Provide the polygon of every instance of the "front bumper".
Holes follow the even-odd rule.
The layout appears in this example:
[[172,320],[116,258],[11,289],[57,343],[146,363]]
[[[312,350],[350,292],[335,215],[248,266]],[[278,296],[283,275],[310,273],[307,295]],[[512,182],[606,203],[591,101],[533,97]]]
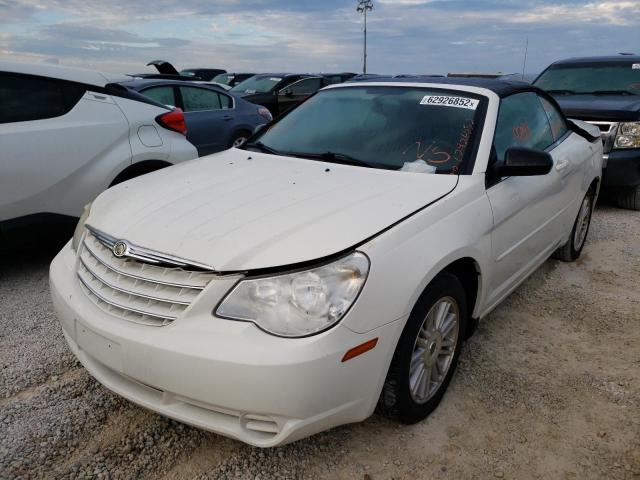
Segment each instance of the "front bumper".
[[[52,262],[50,276],[53,302],[70,349],[93,376],[108,388],[137,404],[177,420],[258,446],[268,447],[290,442],[338,425],[363,420],[374,411],[404,320],[400,319],[365,334],[357,334],[341,324],[319,335],[297,339],[288,339],[271,336],[249,323],[217,319],[211,312],[218,299],[228,291],[234,280],[214,280],[178,320],[164,327],[154,327],[132,323],[106,313],[88,299],[79,284],[76,274],[76,255],[68,243]],[[341,359],[348,349],[377,337],[379,342],[373,350],[342,364]],[[358,315],[356,304],[348,315]]]
[[634,187],[640,185],[640,149],[619,149],[617,150],[611,150],[608,154],[606,161],[606,167],[603,171],[603,180],[602,185],[604,188],[627,187]]

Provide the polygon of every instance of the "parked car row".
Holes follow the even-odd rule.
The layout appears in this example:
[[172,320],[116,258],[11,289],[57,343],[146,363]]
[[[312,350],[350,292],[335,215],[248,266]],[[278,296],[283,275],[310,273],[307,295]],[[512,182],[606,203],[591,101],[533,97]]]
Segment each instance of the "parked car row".
[[148,79],[163,79],[179,81],[204,81],[226,89],[230,89],[252,102],[266,107],[274,116],[285,112],[305,99],[323,87],[332,84],[341,83],[353,78],[356,74],[347,72],[337,73],[304,74],[288,73],[229,73],[222,69],[204,69],[192,68],[179,71],[169,62],[161,60],[155,60],[146,65],[153,66],[158,70],[159,74],[136,74],[131,76]]

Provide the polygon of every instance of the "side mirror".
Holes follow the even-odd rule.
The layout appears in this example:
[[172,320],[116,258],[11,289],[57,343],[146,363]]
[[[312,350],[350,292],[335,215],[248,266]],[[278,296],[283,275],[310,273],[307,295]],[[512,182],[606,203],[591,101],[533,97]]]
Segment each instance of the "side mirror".
[[523,147],[511,147],[506,151],[504,161],[493,166],[494,171],[499,177],[514,176],[528,176],[545,175],[550,172],[553,165],[553,159],[549,153],[539,150]]

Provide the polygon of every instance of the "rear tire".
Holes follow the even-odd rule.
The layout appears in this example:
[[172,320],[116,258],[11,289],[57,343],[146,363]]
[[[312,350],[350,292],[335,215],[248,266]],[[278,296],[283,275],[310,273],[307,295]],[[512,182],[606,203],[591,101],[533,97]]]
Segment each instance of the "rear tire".
[[617,203],[620,208],[622,208],[639,211],[640,209],[640,186],[635,186],[624,191],[619,194],[617,198]]
[[247,140],[251,135],[250,133],[245,131],[240,131],[242,132],[237,132],[232,139],[229,148],[238,148],[242,146]]
[[569,262],[575,261],[580,255],[585,244],[589,228],[594,205],[594,192],[591,188],[585,196],[582,203],[572,229],[569,241],[555,251],[551,257],[562,261]]
[[467,325],[467,308],[465,291],[462,284],[457,277],[447,272],[443,272],[431,282],[422,294],[413,309],[397,345],[378,404],[378,409],[383,415],[406,424],[413,424],[427,417],[439,404],[447,388],[456,368]]

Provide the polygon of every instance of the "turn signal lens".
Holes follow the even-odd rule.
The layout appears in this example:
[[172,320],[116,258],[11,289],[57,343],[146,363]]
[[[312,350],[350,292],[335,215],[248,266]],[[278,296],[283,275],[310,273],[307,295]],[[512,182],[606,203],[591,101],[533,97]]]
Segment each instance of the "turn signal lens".
[[167,129],[186,135],[187,133],[187,128],[185,118],[183,112],[179,107],[173,110],[163,114],[156,117],[156,122],[161,126]]
[[375,338],[370,340],[347,351],[343,357],[341,362],[345,362],[364,353],[373,349],[377,344],[379,338]]

